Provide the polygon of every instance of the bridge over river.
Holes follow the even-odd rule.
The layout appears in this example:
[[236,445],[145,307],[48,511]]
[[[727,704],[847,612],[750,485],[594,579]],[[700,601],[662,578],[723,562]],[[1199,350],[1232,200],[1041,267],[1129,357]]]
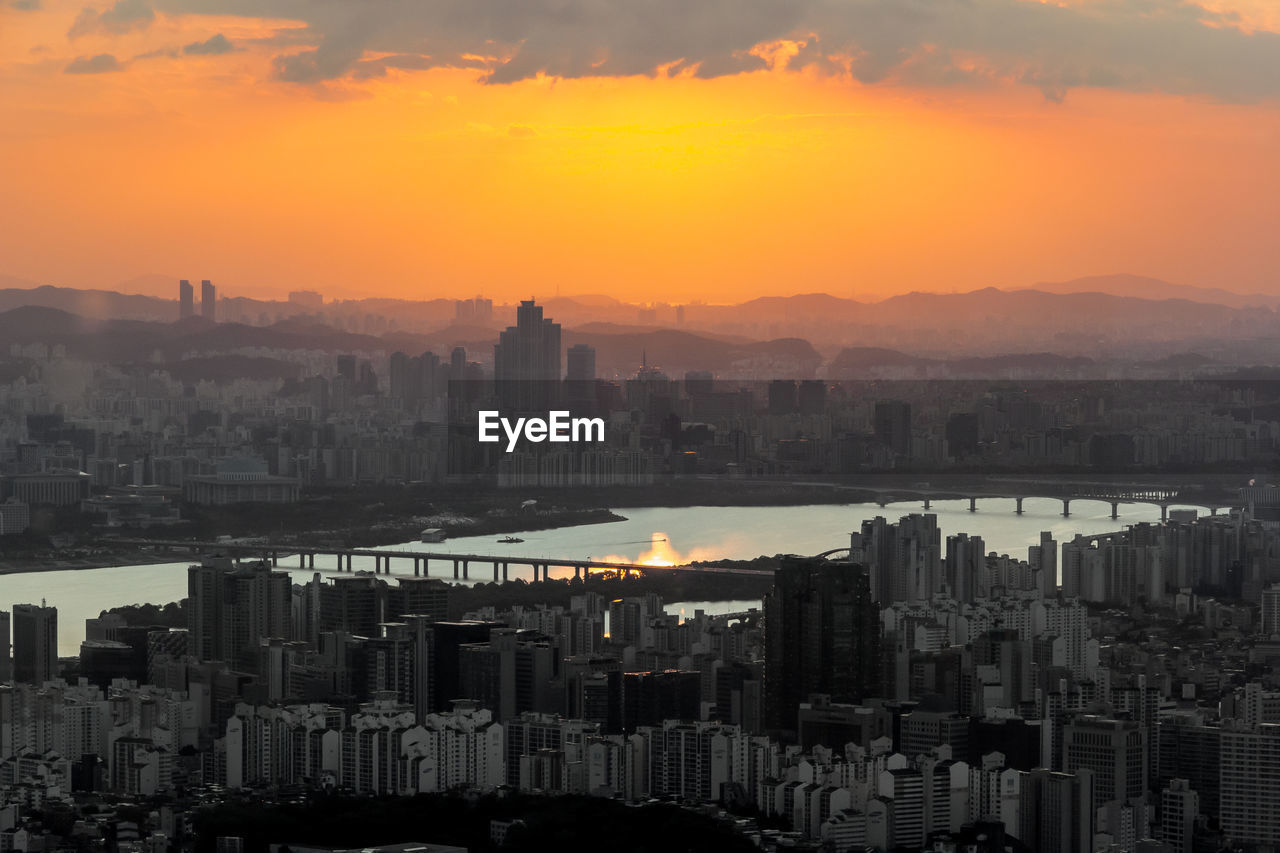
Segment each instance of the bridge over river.
[[860,484],[828,482],[804,482],[796,485],[820,486],[872,495],[871,500],[883,508],[890,503],[919,499],[927,512],[934,500],[968,500],[970,512],[977,512],[980,499],[1006,499],[1015,501],[1015,514],[1023,514],[1024,499],[1035,498],[1059,500],[1062,504],[1062,515],[1069,518],[1072,500],[1098,500],[1111,504],[1111,519],[1119,519],[1121,503],[1148,503],[1161,507],[1161,521],[1167,521],[1169,506],[1178,505],[1205,508],[1213,515],[1240,503],[1226,498],[1210,499],[1197,487],[1172,482],[1152,483],[1025,478],[1021,477],[989,477],[970,481],[934,482],[902,482],[890,484],[879,482]]
[[[387,550],[367,548],[350,549],[292,544],[251,543],[139,539],[110,539],[111,544],[150,548],[161,551],[216,554],[237,557],[259,557],[278,567],[281,561],[296,557],[299,569],[328,569],[339,572],[353,572],[353,557],[373,558],[375,574],[390,574],[393,560],[402,566],[411,562],[414,577],[430,577],[431,563],[451,565],[453,579],[469,579],[472,565],[491,566],[493,581],[508,581],[510,566],[531,567],[534,582],[549,579],[550,567],[573,568],[575,578],[583,577],[592,570],[617,571],[621,573],[661,571],[690,571],[709,574],[772,575],[773,570],[689,565],[669,565],[539,556],[495,555],[418,550]],[[320,567],[315,564],[317,556],[322,558]],[[329,558],[333,561],[326,567],[324,558]]]

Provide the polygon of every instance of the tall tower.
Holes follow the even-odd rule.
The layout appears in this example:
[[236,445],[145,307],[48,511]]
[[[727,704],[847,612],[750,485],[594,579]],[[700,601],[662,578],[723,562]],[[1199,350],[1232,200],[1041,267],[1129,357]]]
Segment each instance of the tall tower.
[[28,604],[15,604],[12,611],[14,666],[14,681],[39,685],[57,676],[57,608],[40,605]]
[[912,429],[911,404],[901,401],[879,401],[875,403],[873,417],[874,434],[877,439],[892,449],[895,454],[901,456],[911,456]]
[[576,414],[595,413],[596,350],[587,344],[577,344],[567,349],[567,368],[565,385],[566,401],[571,411]]
[[201,288],[201,313],[204,318],[212,322],[216,322],[216,289],[210,280],[203,280]]
[[290,638],[291,631],[292,584],[288,572],[272,570],[266,563],[237,565],[225,557],[210,557],[188,568],[188,624],[191,652],[202,661],[218,660],[252,671],[256,668],[259,640],[266,638]]
[[0,611],[0,683],[11,681],[13,677],[13,666],[11,658],[11,617],[9,612]]
[[567,370],[566,379],[572,382],[593,382],[596,378],[596,349],[586,344],[576,344],[567,350]]
[[543,309],[532,300],[522,301],[517,310],[517,324],[502,332],[495,347],[494,379],[499,398],[507,412],[545,412],[555,400],[561,375],[561,326],[550,319],[543,317]]
[[1071,773],[1081,769],[1091,770],[1094,774],[1094,810],[1113,801],[1124,803],[1142,799],[1146,788],[1147,746],[1146,732],[1137,721],[1112,719],[1094,715],[1079,715],[1066,724],[1063,735],[1064,771]]
[[862,566],[848,561],[834,562],[821,558],[787,556],[775,574],[774,588],[765,600],[765,724],[772,729],[794,729],[798,707],[812,693],[828,694],[834,702],[855,703],[881,694],[881,633],[878,608],[872,598],[868,573]]
[[194,316],[194,289],[188,280],[180,280],[179,285],[179,319],[184,319]]

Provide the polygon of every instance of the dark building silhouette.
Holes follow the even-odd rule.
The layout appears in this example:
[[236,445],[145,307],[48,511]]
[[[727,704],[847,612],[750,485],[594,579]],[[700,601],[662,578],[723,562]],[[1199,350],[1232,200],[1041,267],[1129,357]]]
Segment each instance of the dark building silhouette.
[[639,726],[661,726],[664,720],[699,720],[701,674],[697,672],[676,670],[651,672],[629,672],[622,675],[622,711],[624,732],[632,732]]
[[194,289],[188,280],[180,280],[179,285],[179,319],[185,319],[194,316]]
[[350,354],[341,354],[336,357],[336,364],[337,376],[347,380],[354,385],[357,379],[357,360],[355,356]]
[[203,318],[212,322],[216,322],[216,289],[210,280],[203,280],[201,287],[201,314]]
[[502,331],[494,350],[494,374],[497,396],[506,413],[546,412],[558,396],[558,384],[561,378],[561,326],[550,319],[543,317],[543,309],[531,300],[521,302],[517,310],[517,324]]
[[15,681],[39,685],[57,676],[57,643],[58,625],[56,608],[30,604],[15,604],[12,609],[13,649],[14,660],[13,671]]
[[824,413],[826,406],[827,386],[822,380],[802,380],[799,384],[797,396],[797,407],[800,414],[807,415],[820,415]]
[[945,431],[949,455],[953,458],[962,458],[977,452],[979,444],[979,431],[978,414],[970,412],[954,413],[947,420]]
[[794,730],[799,704],[811,694],[825,694],[837,703],[856,703],[881,693],[881,661],[879,611],[871,595],[869,577],[862,566],[851,562],[787,556],[775,574],[774,588],[764,601],[766,657],[765,684],[765,723],[771,729]]
[[797,409],[797,389],[795,380],[774,380],[769,383],[768,390],[768,411],[770,415],[786,415],[795,413]]
[[900,401],[880,401],[875,404],[873,420],[874,434],[878,440],[891,448],[896,455],[907,456],[911,455],[911,405]]
[[577,344],[568,349],[566,359],[565,401],[572,412],[585,414],[594,413],[596,406],[596,350],[589,345]]

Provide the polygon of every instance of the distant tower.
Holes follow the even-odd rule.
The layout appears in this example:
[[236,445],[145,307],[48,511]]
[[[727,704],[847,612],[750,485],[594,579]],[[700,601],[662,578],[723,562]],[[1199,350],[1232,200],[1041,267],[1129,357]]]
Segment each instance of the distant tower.
[[212,322],[216,322],[216,289],[210,280],[203,280],[201,292],[201,313],[204,318]]
[[572,412],[593,412],[595,404],[596,350],[591,345],[577,344],[567,350],[566,399]]
[[576,344],[567,350],[567,379],[571,381],[594,381],[596,377],[596,350],[591,346],[584,344]]
[[0,683],[11,681],[13,677],[11,654],[11,617],[9,612],[0,611]]
[[912,439],[911,424],[911,408],[909,403],[898,401],[877,401],[874,407],[874,432],[877,439],[891,448],[898,456],[910,456]]
[[14,665],[13,672],[15,681],[39,685],[56,677],[57,673],[57,608],[31,604],[15,604],[12,611]]
[[555,384],[561,380],[561,326],[543,315],[543,309],[532,300],[522,301],[517,310],[517,324],[502,332],[494,349],[494,375],[497,394],[506,410],[514,413],[546,411],[556,395]]
[[188,280],[180,280],[179,285],[179,300],[180,306],[179,315],[179,319],[184,319],[194,316],[194,289]]

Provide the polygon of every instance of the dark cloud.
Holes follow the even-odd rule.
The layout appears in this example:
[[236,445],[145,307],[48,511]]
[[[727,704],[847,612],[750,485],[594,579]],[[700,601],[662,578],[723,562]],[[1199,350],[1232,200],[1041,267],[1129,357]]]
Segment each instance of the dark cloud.
[[11,0],[9,6],[14,9],[22,11],[35,11],[41,9],[41,4],[40,0]]
[[1099,0],[1070,7],[1020,0],[521,0],[367,0],[358,4],[329,0],[156,0],[160,8],[173,13],[228,14],[298,20],[307,24],[311,48],[277,56],[274,68],[279,79],[307,83],[383,74],[393,65],[363,59],[366,51],[413,57],[427,65],[456,67],[480,62],[490,83],[511,83],[541,74],[563,77],[633,75],[692,69],[705,78],[765,68],[767,63],[750,51],[756,45],[786,38],[805,42],[788,66],[849,75],[866,84],[902,82],[917,85],[987,85],[996,80],[1023,82],[1057,98],[1079,85],[1249,101],[1280,97],[1280,34],[1239,30],[1237,15],[1213,12],[1183,0]]
[[74,39],[88,34],[101,33],[118,35],[149,26],[154,19],[155,13],[145,0],[119,0],[112,7],[100,13],[88,7],[82,8],[68,33],[68,37]]
[[412,54],[398,54],[390,56],[367,60],[361,60],[352,68],[351,76],[356,79],[368,79],[386,76],[388,70],[392,69],[411,70],[423,70],[434,67],[435,63],[427,56]]
[[111,54],[101,54],[91,57],[80,57],[74,60],[65,67],[64,72],[70,74],[96,74],[122,71],[124,66]]
[[234,50],[232,43],[223,34],[219,33],[202,42],[196,42],[185,45],[182,52],[188,55],[218,55],[228,53]]

